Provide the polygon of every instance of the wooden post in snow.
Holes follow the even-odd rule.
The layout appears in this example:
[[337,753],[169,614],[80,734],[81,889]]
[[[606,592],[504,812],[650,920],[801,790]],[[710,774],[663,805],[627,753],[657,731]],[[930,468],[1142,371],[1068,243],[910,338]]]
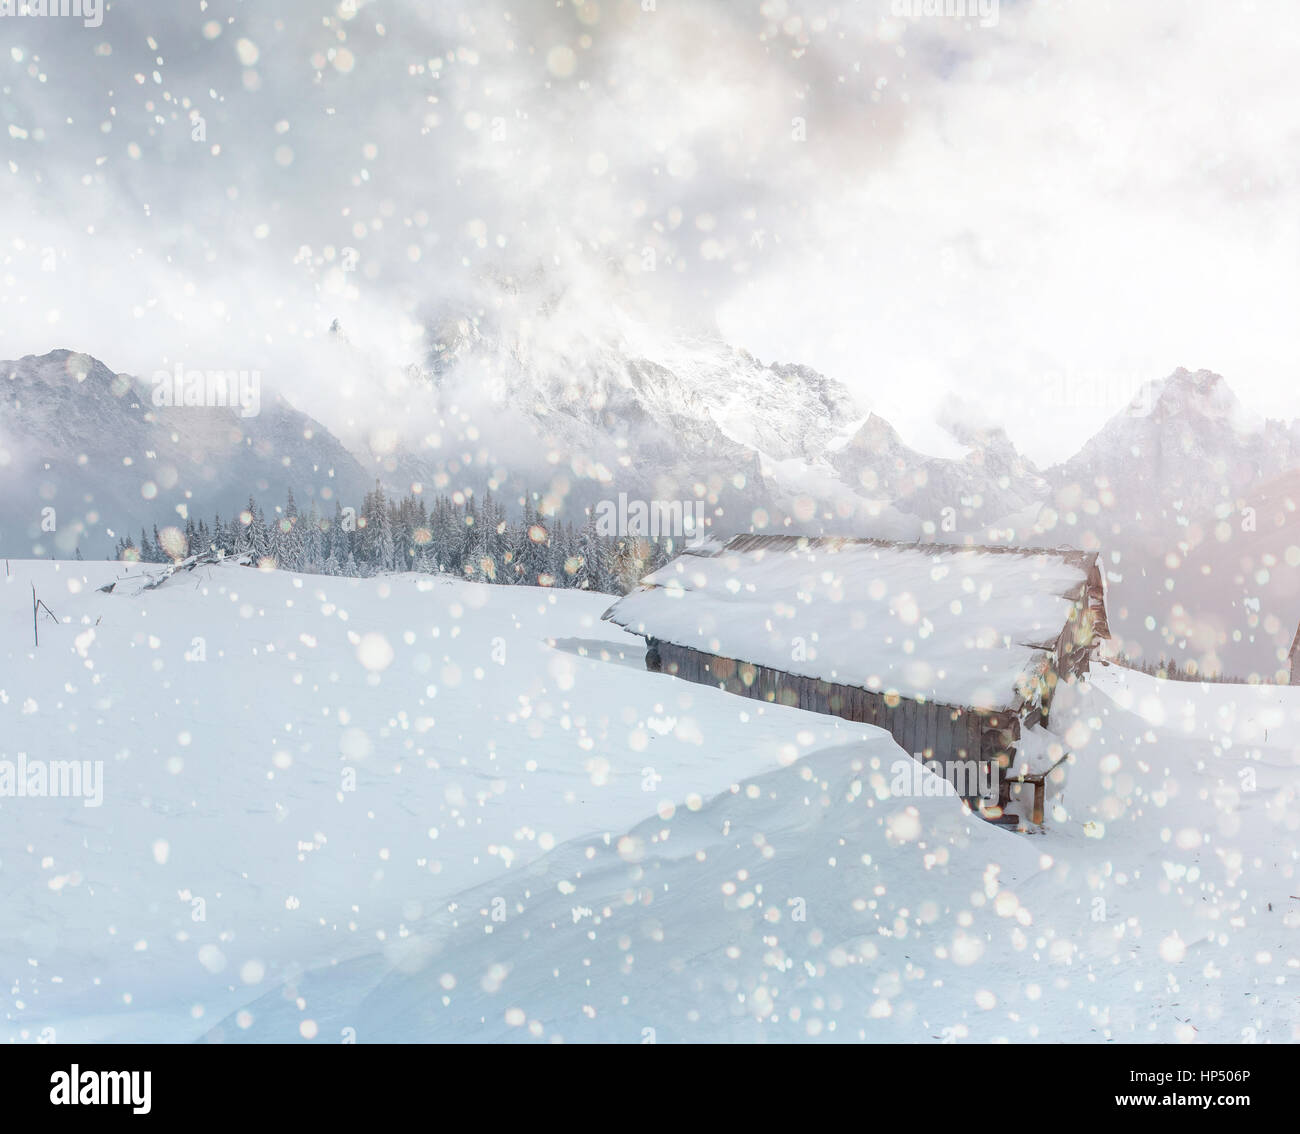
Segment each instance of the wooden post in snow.
[[34,644],[39,647],[38,624],[38,618],[40,610],[44,609],[51,619],[57,623],[59,621],[57,617],[48,607],[43,601],[38,600],[34,584],[32,584],[33,598],[33,622]]

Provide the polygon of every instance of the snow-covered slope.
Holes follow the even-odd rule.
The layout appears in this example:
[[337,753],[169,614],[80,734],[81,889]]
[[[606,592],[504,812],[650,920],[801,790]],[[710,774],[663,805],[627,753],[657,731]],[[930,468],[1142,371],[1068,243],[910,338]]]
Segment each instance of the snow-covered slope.
[[[1282,736],[1300,721],[1300,698],[1281,690],[1190,689],[1110,670],[1076,703],[1066,736],[1079,757],[1043,837],[1020,836],[968,820],[951,797],[897,798],[889,761],[875,746],[847,745],[812,751],[792,767],[752,776],[699,807],[644,821],[621,837],[591,837],[557,848],[506,887],[484,886],[414,927],[408,952],[385,972],[378,950],[366,961],[307,974],[292,988],[325,1011],[323,1032],[413,1040],[661,1042],[685,1041],[996,1042],[1296,1042],[1300,1032],[1293,1008],[1297,961],[1288,943],[1297,929],[1295,756]],[[278,988],[253,1005],[247,1039],[291,1038],[302,1011]],[[225,1020],[209,1036],[242,1036],[237,1021]],[[489,910],[502,897],[510,916],[493,925]]]
[[[973,819],[952,796],[897,794],[895,764],[909,761],[882,731],[787,708],[767,706],[642,670],[637,641],[600,623],[601,597],[401,576],[347,582],[225,566],[179,575],[153,592],[93,589],[127,571],[109,564],[15,562],[0,590],[0,760],[103,760],[102,805],[73,798],[0,798],[0,967],[5,1038],[287,1040],[878,1040],[1294,1040],[1297,821],[1294,737],[1300,721],[1300,690],[1184,686],[1108,669],[1071,701],[1059,690],[1054,724],[1077,759],[1040,835],[1018,835]],[[40,648],[31,647],[31,584],[61,621],[42,619]]]
[[[232,565],[189,572],[144,595],[126,581],[105,595],[94,588],[139,571],[106,564],[16,562],[0,584],[0,760],[103,760],[103,801],[0,797],[0,979],[11,992],[0,1031],[14,1037],[52,1027],[61,1039],[193,1039],[267,990],[310,970],[386,952],[378,977],[412,944],[411,927],[481,883],[503,888],[549,850],[602,831],[618,836],[658,810],[697,806],[746,776],[779,767],[818,747],[865,740],[884,750],[889,738],[866,728],[775,709],[741,727],[736,706],[668,680],[648,679],[636,641],[598,621],[608,596],[467,584],[415,575],[358,581],[262,572]],[[64,624],[42,619],[39,649],[32,648],[31,584]]]

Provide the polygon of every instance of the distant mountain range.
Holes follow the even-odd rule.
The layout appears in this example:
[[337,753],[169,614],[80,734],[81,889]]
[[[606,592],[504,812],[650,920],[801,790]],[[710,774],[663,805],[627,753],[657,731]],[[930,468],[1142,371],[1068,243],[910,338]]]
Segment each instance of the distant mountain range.
[[888,421],[863,409],[846,386],[803,366],[767,365],[713,338],[681,341],[617,319],[596,332],[560,308],[549,318],[486,326],[483,320],[449,320],[423,364],[408,373],[411,408],[395,406],[392,439],[378,452],[367,440],[344,437],[265,390],[257,416],[241,416],[238,408],[154,406],[149,383],[113,372],[91,356],[62,349],[0,365],[0,554],[103,557],[122,536],[184,515],[235,514],[252,494],[270,511],[292,489],[303,512],[314,502],[330,518],[336,502],[356,505],[378,477],[391,492],[491,490],[508,505],[527,491],[563,517],[580,523],[586,509],[621,492],[643,500],[705,500],[715,529],[882,535],[906,539],[1070,545],[1103,550],[1109,571],[1111,624],[1128,654],[1150,658],[1163,654],[1213,670],[1274,679],[1300,619],[1300,424],[1252,419],[1219,375],[1180,369],[1146,387],[1068,460],[1047,470],[1034,467],[1001,429],[951,428],[965,452],[955,459],[929,456],[907,446]]
[[0,364],[0,551],[13,556],[47,555],[101,557],[111,551],[118,535],[138,536],[140,527],[173,523],[187,509],[205,518],[218,509],[229,518],[252,494],[267,503],[281,503],[288,491],[326,503],[332,516],[334,497],[357,501],[374,480],[326,428],[275,396],[263,395],[258,416],[242,417],[239,407],[155,407],[151,400],[153,384],[115,373],[90,356],[64,349]]

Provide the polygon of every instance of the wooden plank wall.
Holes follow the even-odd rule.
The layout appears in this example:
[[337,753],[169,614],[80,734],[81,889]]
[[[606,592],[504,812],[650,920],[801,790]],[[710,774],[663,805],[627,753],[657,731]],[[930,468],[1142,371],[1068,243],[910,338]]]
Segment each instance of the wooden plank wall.
[[726,691],[772,703],[784,704],[885,728],[905,751],[920,759],[960,760],[1008,766],[1018,738],[1020,721],[1014,712],[991,713],[932,702],[921,702],[793,674],[773,668],[714,655],[662,641],[658,645],[662,672],[699,683],[713,685]]

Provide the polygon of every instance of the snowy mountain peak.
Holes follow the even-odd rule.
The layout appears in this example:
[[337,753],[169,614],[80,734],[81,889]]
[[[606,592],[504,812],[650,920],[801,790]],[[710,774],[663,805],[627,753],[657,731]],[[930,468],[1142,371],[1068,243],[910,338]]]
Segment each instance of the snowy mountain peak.
[[849,445],[856,448],[866,448],[877,453],[893,453],[906,448],[900,434],[887,420],[872,411],[866,420],[850,440]]
[[1125,411],[1128,417],[1150,417],[1163,422],[1193,418],[1221,423],[1239,432],[1251,432],[1262,428],[1264,422],[1247,411],[1222,376],[1207,369],[1192,371],[1179,367],[1168,378],[1146,383]]
[[0,363],[0,378],[11,384],[11,393],[21,387],[61,390],[83,396],[105,396],[120,397],[136,385],[128,376],[116,374],[101,362],[89,355],[59,347],[41,356],[31,355],[9,362]]
[[[673,480],[689,483],[751,466],[755,455],[773,461],[817,459],[833,440],[848,435],[863,410],[846,386],[805,366],[762,362],[713,333],[670,333],[640,315],[630,298],[550,287],[544,278],[497,291],[473,313],[442,312],[433,320],[425,367],[444,404],[474,405],[486,420],[476,423],[480,433],[494,437],[508,417],[517,436],[521,417],[558,464],[570,464],[575,452],[609,468],[674,467]],[[619,450],[607,453],[612,440]]]

